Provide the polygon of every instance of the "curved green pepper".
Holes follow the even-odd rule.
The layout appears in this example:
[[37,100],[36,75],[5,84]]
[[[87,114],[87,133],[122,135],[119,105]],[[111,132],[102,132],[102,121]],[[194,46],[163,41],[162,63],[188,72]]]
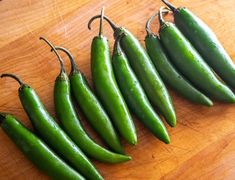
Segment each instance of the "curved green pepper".
[[145,42],[147,51],[153,62],[157,70],[162,78],[169,86],[187,99],[197,104],[200,104],[208,106],[212,106],[213,102],[207,97],[193,86],[191,85],[189,81],[184,78],[175,68],[171,62],[170,62],[168,57],[160,42],[159,38],[151,32],[149,28],[151,20],[157,15],[154,15],[147,21],[146,26],[147,35],[145,38]]
[[176,26],[180,29],[182,33],[186,36],[199,52],[204,59],[213,69],[227,84],[233,88],[235,88],[235,65],[230,57],[219,41],[215,34],[205,23],[186,8],[182,7],[176,8],[168,2],[164,0],[161,0],[167,5],[171,8],[174,14],[174,18]]
[[70,84],[68,76],[65,72],[64,65],[63,61],[52,44],[47,40],[46,40],[57,56],[60,62],[61,66],[60,74],[56,78],[54,89],[54,101],[56,114],[60,121],[62,126],[65,131],[77,145],[81,148],[84,153],[93,158],[100,161],[111,163],[117,163],[126,161],[131,160],[129,156],[120,155],[107,150],[94,142],[87,134],[84,130],[81,124],[73,105],[71,97],[70,88]]
[[180,70],[183,75],[191,81],[194,85],[207,94],[216,98],[221,101],[233,103],[235,102],[235,96],[231,90],[226,86],[220,82],[211,70],[209,66],[207,65],[199,54],[193,47],[190,43],[177,28],[174,24],[167,22],[163,21],[161,10],[160,11],[159,18],[161,27],[159,31],[160,39],[170,56],[176,67]]
[[128,108],[125,102],[119,89],[113,73],[113,70],[111,64],[110,57],[109,46],[107,38],[102,35],[102,23],[103,18],[101,18],[99,36],[94,37],[92,42],[91,49],[91,67],[92,77],[95,89],[99,98],[106,110],[109,115],[115,126],[128,143],[132,144],[136,144],[137,142],[136,130],[131,116]]
[[66,49],[62,47],[56,47],[57,50],[60,50],[67,54],[70,60],[71,64],[71,72],[69,76],[71,87],[72,93],[74,96],[76,101],[87,119],[91,125],[113,151],[123,154],[124,152],[118,137],[108,116],[97,98],[90,88],[88,83],[85,77],[78,68],[76,63],[71,53]]
[[[109,23],[112,28],[114,32],[114,37],[115,39],[119,36],[124,33],[125,35],[120,42],[121,46],[129,61],[131,66],[139,80],[149,99],[161,112],[165,118],[169,125],[173,127],[176,126],[176,117],[173,105],[172,104],[171,98],[165,86],[160,77],[147,53],[140,43],[128,30],[123,27],[118,27],[108,18],[104,15],[104,19]],[[99,15],[92,17],[88,24],[89,28],[91,24],[95,19],[102,17]]]
[[70,180],[81,180],[85,179],[69,166],[62,160],[41,140],[17,120],[16,121],[15,117],[9,114],[0,113],[0,124],[2,128],[6,133],[14,142],[18,147],[25,155],[28,159],[32,161],[34,165],[42,171],[53,179]]
[[166,129],[164,125],[157,114],[154,111],[148,99],[137,78],[131,68],[125,55],[122,51],[121,47],[120,46],[120,41],[123,36],[119,36],[116,40],[115,42],[112,60],[112,64],[114,69],[115,76],[116,78],[121,91],[129,107],[144,124],[154,135],[167,144],[170,143],[170,139]]
[[60,127],[55,121],[45,108],[35,91],[29,86],[23,83],[19,78],[12,74],[2,74],[1,77],[11,77],[18,81],[20,85],[19,91],[19,95],[21,103],[23,107],[30,119],[39,136],[61,157],[66,161],[70,163],[74,168],[87,178],[92,180],[95,179],[99,180],[103,178],[92,164],[79,148],[75,144],[68,136]]

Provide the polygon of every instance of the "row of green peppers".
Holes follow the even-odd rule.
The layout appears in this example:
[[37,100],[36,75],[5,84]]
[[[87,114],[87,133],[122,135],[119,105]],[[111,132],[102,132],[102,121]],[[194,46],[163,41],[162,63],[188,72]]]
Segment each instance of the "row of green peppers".
[[[126,28],[116,26],[108,17],[104,16],[104,8],[100,15],[94,16],[88,23],[89,30],[93,20],[100,18],[100,26],[99,35],[93,39],[91,47],[91,65],[92,77],[96,94],[90,88],[85,77],[78,68],[72,55],[68,50],[62,47],[52,45],[47,39],[41,37],[51,48],[56,55],[61,65],[60,73],[56,78],[54,90],[54,101],[56,114],[61,123],[60,127],[45,108],[35,91],[14,74],[2,74],[1,77],[12,77],[20,83],[19,94],[20,100],[34,127],[41,140],[15,119],[11,114],[0,113],[0,123],[4,130],[34,164],[54,179],[104,179],[86,156],[108,163],[118,163],[130,160],[130,156],[125,155],[114,127],[127,142],[133,145],[137,144],[136,130],[129,109],[133,112],[154,135],[165,143],[170,143],[169,135],[162,121],[154,110],[153,106],[157,107],[170,126],[176,126],[176,117],[171,98],[163,81],[180,94],[195,103],[212,107],[213,103],[209,97],[213,97],[224,102],[235,103],[235,94],[227,87],[235,88],[235,66],[211,30],[198,18],[185,8],[175,8],[169,2],[162,0],[170,9],[162,8],[147,21],[146,28],[147,34],[145,41],[147,52],[133,35]],[[88,121],[113,152],[99,145],[87,134],[83,128],[72,101],[71,91],[76,102]],[[107,20],[114,32],[115,43],[111,62],[108,39],[103,36],[103,20]],[[68,55],[71,63],[71,71],[69,76],[65,73],[64,62],[57,51],[62,51]],[[150,25],[155,16],[159,17],[160,26],[159,37],[150,30]],[[176,25],[164,20],[162,15],[173,11]],[[227,86],[219,80],[211,68],[217,73]]]

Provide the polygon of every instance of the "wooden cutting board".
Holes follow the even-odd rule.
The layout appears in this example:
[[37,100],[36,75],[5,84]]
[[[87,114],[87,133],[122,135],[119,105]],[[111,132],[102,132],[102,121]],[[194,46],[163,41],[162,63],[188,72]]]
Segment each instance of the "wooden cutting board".
[[[87,23],[90,17],[99,13],[102,6],[106,6],[106,15],[118,24],[126,26],[144,45],[145,28],[145,21],[163,5],[159,0],[105,0],[101,1],[93,0],[43,0],[39,1],[33,0],[1,0],[0,5],[0,73],[9,72],[18,74],[24,81],[32,86],[38,93],[48,110],[54,115],[53,94],[54,81],[59,71],[59,65],[54,54],[50,53],[50,49],[42,42],[38,40],[39,36],[45,36],[55,44],[64,46],[71,50],[76,59],[80,69],[84,72],[91,83],[90,64],[90,52],[91,40],[98,32],[98,22],[94,23],[90,32],[87,28]],[[170,91],[176,110],[178,123],[176,128],[167,127],[171,137],[171,145],[165,145],[158,140],[136,120],[136,124],[138,132],[138,145],[133,147],[124,143],[126,152],[132,156],[133,160],[124,164],[112,165],[95,162],[102,175],[107,179],[134,179],[138,180],[175,179],[235,179],[235,105],[224,104],[216,102],[213,108],[209,108],[195,105],[180,97],[174,92]],[[186,6],[206,22],[215,32],[231,56],[235,60],[235,15],[234,10],[235,0],[174,0],[173,3],[177,6]],[[0,179],[46,179],[48,178],[35,168],[22,154],[4,133],[0,129]],[[0,111],[14,113],[25,125],[32,127],[17,97],[17,83],[8,79],[0,79]],[[105,22],[104,34],[109,37],[111,48],[113,43],[112,31]],[[97,138],[84,121],[86,127],[93,137]],[[67,59],[66,68],[69,72],[69,64]],[[157,21],[154,30],[158,27]]]

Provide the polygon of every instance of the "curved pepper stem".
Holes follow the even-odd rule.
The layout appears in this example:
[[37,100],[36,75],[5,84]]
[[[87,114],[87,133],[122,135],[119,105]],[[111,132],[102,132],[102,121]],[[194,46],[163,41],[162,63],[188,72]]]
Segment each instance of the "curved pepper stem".
[[160,7],[158,14],[158,17],[160,25],[161,26],[165,24],[165,19],[164,21],[163,15],[164,11],[162,10],[166,9],[166,7],[162,7],[164,6]]
[[43,37],[38,38],[41,40],[42,40],[48,44],[51,48],[53,52],[54,52],[58,59],[60,63],[61,69],[60,74],[65,72],[64,62],[63,61],[61,57],[58,53],[56,49],[55,48],[55,47],[50,41]]
[[102,17],[102,13],[101,15],[97,15],[91,18],[88,23],[88,29],[91,30],[91,25],[94,20],[98,18],[101,18],[102,20],[102,18],[108,22],[111,27],[113,30],[114,31],[116,31],[118,29],[118,25],[117,27],[113,22],[114,21],[112,21],[107,17],[103,15],[103,17]]
[[114,53],[121,54],[122,54],[122,51],[120,43],[121,39],[125,36],[127,35],[124,33],[120,34],[116,39],[114,45]]
[[71,64],[71,72],[69,73],[73,73],[73,72],[78,70],[78,68],[73,56],[72,56],[71,52],[67,49],[63,47],[59,46],[55,46],[55,49],[63,52],[68,56]]
[[162,0],[162,2],[174,12],[174,13],[178,11],[178,9],[169,2],[166,0]]
[[[153,20],[157,15],[158,17],[159,12],[158,12],[154,14],[147,20],[146,25],[146,31],[148,35],[153,35],[155,34],[151,31],[150,26]],[[166,14],[170,12],[170,9],[166,7],[165,7],[163,11],[162,9],[162,13]]]
[[20,86],[24,85],[23,81],[16,75],[15,74],[5,73],[6,74],[2,74],[1,77],[1,78],[8,77],[12,78],[18,82]]
[[2,124],[5,119],[6,115],[6,114],[0,112],[0,126]]

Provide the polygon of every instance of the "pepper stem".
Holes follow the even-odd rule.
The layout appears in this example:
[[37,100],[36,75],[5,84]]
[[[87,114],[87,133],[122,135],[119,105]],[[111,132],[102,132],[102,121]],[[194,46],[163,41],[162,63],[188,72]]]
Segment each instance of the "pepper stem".
[[50,41],[43,37],[38,38],[41,40],[42,40],[48,44],[51,48],[57,57],[60,63],[61,69],[60,74],[64,72],[65,72],[64,62],[63,61],[61,57],[58,53],[56,49],[55,48],[55,47]]
[[104,7],[102,7],[101,14],[100,22],[99,31],[99,36],[102,36],[103,32],[103,26],[104,12]]
[[55,49],[58,50],[63,51],[69,58],[71,65],[71,73],[77,70],[78,70],[78,68],[73,56],[72,56],[71,52],[67,49],[63,47],[57,46],[55,46]]
[[116,52],[118,54],[122,54],[122,51],[120,43],[121,39],[125,36],[127,35],[124,33],[120,34],[116,39],[114,45],[114,52]]
[[15,79],[19,84],[20,86],[24,85],[23,81],[17,76],[15,74],[6,73],[4,74],[3,75],[2,73],[1,78],[8,77]]
[[163,18],[163,10],[166,8],[162,6],[162,8],[161,6],[158,13],[158,17],[160,25],[161,27],[164,23],[165,25],[165,20]]
[[[115,22],[113,22],[107,17],[103,15],[103,19],[107,21],[113,30],[113,31],[117,31],[115,30],[119,28],[113,23]],[[91,30],[91,25],[94,20],[98,18],[101,18],[102,20],[102,13],[101,15],[97,15],[91,18],[88,23],[88,29]]]
[[166,0],[162,0],[163,3],[171,9],[174,13],[178,11],[176,7],[171,4],[171,3]]
[[0,126],[2,124],[5,119],[6,115],[5,113],[1,113],[0,111]]
[[[159,13],[156,13],[154,14],[150,17],[146,23],[146,31],[148,35],[150,35],[155,34],[151,31],[150,27],[151,23],[156,16],[158,16]],[[161,12],[165,14],[169,13],[170,9],[169,9],[165,7],[163,11]]]

